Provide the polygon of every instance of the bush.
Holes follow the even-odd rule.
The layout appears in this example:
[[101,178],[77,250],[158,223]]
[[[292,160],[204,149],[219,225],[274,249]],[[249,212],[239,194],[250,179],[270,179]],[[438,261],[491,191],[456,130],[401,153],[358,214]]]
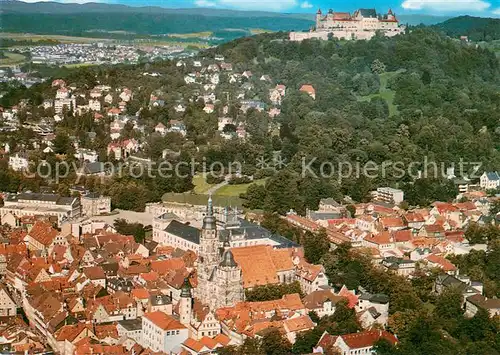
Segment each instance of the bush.
[[242,166],[241,173],[243,175],[251,176],[255,174],[257,170],[253,165],[247,164],[245,164]]
[[274,168],[267,168],[263,169],[260,169],[255,172],[254,177],[256,180],[265,178],[273,176],[275,173],[276,172]]
[[223,182],[224,181],[224,177],[220,176],[216,176],[209,174],[211,175],[207,175],[206,180],[207,183],[213,185],[215,185]]
[[243,176],[239,177],[235,176],[232,176],[228,183],[231,185],[247,184],[252,182],[252,179],[247,176]]

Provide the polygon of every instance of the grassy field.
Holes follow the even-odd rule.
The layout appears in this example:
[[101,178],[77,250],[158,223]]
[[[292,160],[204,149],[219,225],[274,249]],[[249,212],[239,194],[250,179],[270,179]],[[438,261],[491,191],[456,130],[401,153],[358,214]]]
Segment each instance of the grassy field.
[[220,196],[229,196],[238,197],[241,193],[245,193],[250,185],[253,184],[264,185],[266,181],[266,179],[262,179],[260,180],[256,180],[251,183],[247,184],[233,185],[226,185],[222,187],[215,192],[215,195]]
[[215,185],[208,184],[205,179],[202,175],[195,175],[192,181],[195,187],[194,186],[193,192],[197,194],[203,194],[207,192],[210,188],[214,186]]
[[74,68],[87,67],[96,65],[98,64],[88,63],[78,63],[74,64],[70,64],[64,65],[64,67],[69,68]]
[[18,65],[23,63],[26,59],[26,57],[22,55],[17,53],[9,52],[6,51],[2,54],[7,57],[5,58],[0,59],[0,66],[5,66]]
[[401,72],[395,71],[393,72],[389,72],[383,73],[379,75],[380,79],[380,86],[379,93],[366,96],[358,97],[358,101],[370,101],[372,98],[379,97],[383,99],[387,102],[389,110],[389,115],[392,116],[398,113],[397,106],[393,104],[394,100],[395,92],[392,90],[387,88],[388,81],[395,76]]
[[[140,47],[163,46],[174,47],[187,47],[189,46],[199,48],[207,48],[211,46],[205,42],[187,42],[169,41],[161,40],[140,39],[132,41],[133,46]],[[128,40],[127,44],[131,43]]]
[[269,33],[274,32],[269,30],[256,28],[257,29],[251,29],[249,30],[252,35],[255,35],[265,33]]
[[30,40],[34,41],[51,40],[58,41],[62,43],[73,43],[77,44],[94,43],[102,42],[103,43],[113,43],[129,45],[133,45],[137,47],[164,46],[175,46],[184,47],[191,46],[201,48],[208,48],[209,44],[205,42],[196,42],[197,37],[176,37],[179,38],[191,38],[194,40],[187,42],[163,40],[160,38],[140,38],[128,40],[119,39],[83,37],[56,35],[44,35],[24,33],[14,33],[0,32],[0,37],[7,39],[20,40]]
[[167,35],[171,37],[184,38],[182,39],[197,38],[208,37],[212,36],[212,32],[207,31],[207,32],[188,33],[183,34],[179,34],[173,33],[174,34],[169,34]]
[[7,39],[20,40],[30,40],[34,41],[49,40],[55,40],[64,43],[86,43],[105,42],[109,42],[113,40],[109,39],[101,38],[79,37],[74,36],[52,35],[42,35],[26,33],[14,33],[0,32],[0,37]]

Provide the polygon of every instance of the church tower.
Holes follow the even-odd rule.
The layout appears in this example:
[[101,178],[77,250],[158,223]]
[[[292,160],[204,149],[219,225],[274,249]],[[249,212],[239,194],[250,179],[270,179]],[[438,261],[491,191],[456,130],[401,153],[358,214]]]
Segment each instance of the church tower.
[[200,239],[197,267],[198,284],[196,290],[196,295],[203,303],[210,304],[210,299],[214,296],[215,288],[213,282],[214,273],[216,272],[216,268],[220,261],[219,246],[216,219],[213,213],[212,197],[210,195],[208,202],[207,213],[203,220],[203,224],[201,232]]
[[230,249],[230,243],[226,240],[224,243],[224,249],[221,260],[217,268],[217,296],[215,300],[216,303],[215,308],[234,306],[236,303],[244,300],[244,291],[242,277],[242,271],[241,269],[234,259],[233,254]]
[[212,266],[216,266],[218,263],[218,252],[219,242],[217,232],[216,218],[213,214],[213,209],[212,198],[210,195],[208,202],[207,213],[203,220],[203,224],[200,239],[200,251],[199,255],[205,265]]
[[187,327],[189,327],[191,321],[192,309],[192,297],[191,290],[192,288],[188,278],[185,278],[181,290],[180,298],[179,303],[179,317],[180,323]]

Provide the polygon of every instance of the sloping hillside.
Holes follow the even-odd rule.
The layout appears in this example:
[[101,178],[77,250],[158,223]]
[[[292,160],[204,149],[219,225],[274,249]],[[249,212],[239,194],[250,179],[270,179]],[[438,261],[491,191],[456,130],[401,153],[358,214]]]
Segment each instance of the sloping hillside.
[[500,39],[500,19],[494,18],[484,18],[468,16],[461,16],[459,17],[453,18],[437,25],[434,27],[444,32],[451,37],[468,36],[470,40],[477,41],[488,41]]
[[[124,31],[137,34],[148,35],[175,33],[193,33],[209,31],[213,32],[225,29],[261,29],[274,31],[305,30],[314,24],[304,14],[283,14],[268,12],[252,12],[212,9],[193,8],[189,9],[172,9],[157,7],[133,7],[122,5],[116,5],[92,3],[82,4],[64,4],[52,2],[26,3],[6,0],[0,2],[0,21],[3,32],[21,32],[51,34],[80,35],[84,32],[92,30],[109,31]],[[33,21],[35,15],[37,20]]]

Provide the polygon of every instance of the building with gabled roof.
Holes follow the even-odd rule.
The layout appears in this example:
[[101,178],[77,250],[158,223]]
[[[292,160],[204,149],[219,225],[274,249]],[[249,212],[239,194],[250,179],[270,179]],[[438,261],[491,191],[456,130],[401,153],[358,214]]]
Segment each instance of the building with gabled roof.
[[466,315],[471,316],[475,315],[479,309],[483,309],[487,311],[490,317],[500,316],[500,299],[496,298],[488,298],[480,294],[476,294],[466,298],[466,305],[465,303],[466,311]]
[[496,171],[492,172],[485,172],[481,175],[480,180],[480,187],[484,189],[495,189],[499,187],[500,185],[500,174]]
[[332,290],[328,289],[320,290],[314,291],[305,296],[302,300],[308,312],[313,311],[320,317],[332,315],[335,311],[336,305],[339,301],[345,300],[348,301],[345,297],[334,294]]
[[[264,301],[258,302],[238,302],[235,306],[219,308],[216,312],[217,318],[221,323],[223,333],[228,336],[231,340],[237,344],[242,344],[247,337],[254,337],[263,330],[272,327],[277,327],[283,329],[283,321],[290,318],[305,316],[307,315],[307,311],[298,294],[288,294],[277,300]],[[293,329],[291,323],[289,329]]]
[[427,263],[428,268],[429,267],[434,267],[442,269],[444,272],[450,275],[455,275],[458,271],[457,267],[447,259],[444,257],[440,255],[434,254],[429,254],[429,255],[424,258],[424,259]]
[[296,317],[291,317],[283,321],[283,327],[286,333],[286,336],[292,345],[295,343],[297,334],[303,332],[313,329],[316,325],[311,319],[308,314]]
[[15,316],[17,312],[17,305],[15,301],[12,297],[6,286],[4,284],[0,284],[0,316],[2,317],[6,317]]
[[381,264],[389,270],[391,270],[400,275],[405,276],[409,276],[415,272],[415,261],[405,258],[393,256],[383,258]]
[[46,221],[37,221],[29,231],[24,239],[27,244],[29,250],[38,250],[46,253],[54,241],[59,232],[54,228],[50,222]]
[[188,338],[182,345],[185,350],[190,354],[200,354],[211,353],[217,349],[223,347],[234,345],[231,341],[225,334],[220,334],[213,338],[210,338],[205,336],[198,340],[192,338]]
[[145,313],[142,318],[142,327],[143,331],[141,345],[154,351],[169,353],[176,348],[180,348],[181,344],[187,340],[189,336],[188,329],[176,319],[162,312],[155,312]]
[[337,351],[344,355],[367,354],[371,354],[375,343],[382,338],[386,340],[393,345],[397,344],[398,340],[395,335],[384,330],[367,330],[369,331],[364,331],[337,336],[338,335],[331,335],[325,331],[318,342],[315,348],[313,348],[313,353],[328,353]]
[[308,84],[305,84],[301,86],[299,90],[301,92],[303,92],[309,95],[314,101],[316,97],[316,91],[314,87],[312,85]]
[[57,341],[57,349],[60,354],[65,355],[69,355],[74,354],[75,348],[76,348],[75,344],[81,340],[85,338],[89,337],[93,339],[97,339],[96,335],[92,332],[92,326],[84,323],[78,323],[73,325],[65,325],[59,329],[54,333],[55,340]]

